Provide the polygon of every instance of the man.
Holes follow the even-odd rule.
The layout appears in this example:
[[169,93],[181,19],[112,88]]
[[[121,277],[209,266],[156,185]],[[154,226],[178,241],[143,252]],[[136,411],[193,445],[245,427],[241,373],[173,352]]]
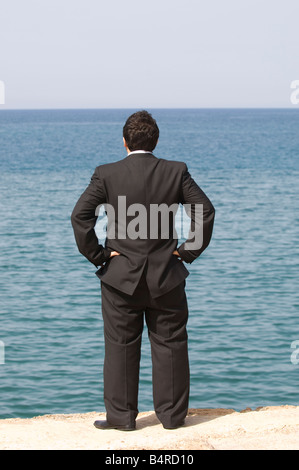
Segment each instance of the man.
[[[145,317],[151,345],[153,376],[153,396],[156,415],[167,430],[183,426],[188,409],[189,391],[189,369],[186,326],[188,317],[188,310],[185,292],[185,279],[189,273],[183,262],[192,263],[207,247],[211,239],[215,210],[209,199],[191,178],[185,163],[157,158],[153,155],[159,136],[159,129],[156,122],[147,111],[139,111],[128,118],[123,129],[123,139],[128,156],[120,161],[103,165],[96,168],[89,185],[76,204],[71,218],[78,249],[91,263],[100,268],[96,274],[101,280],[102,303],[105,343],[104,378],[104,397],[107,421],[95,421],[95,427],[103,429],[135,430],[138,411],[138,391],[141,339]],[[188,205],[191,219],[190,237],[179,247],[174,227],[174,213],[167,211],[160,217],[153,218],[153,214],[158,214],[157,208],[176,208],[179,204]],[[99,244],[94,228],[97,220],[96,212],[103,203],[107,209],[108,223],[105,246]],[[196,207],[200,207],[200,242],[196,243]],[[165,237],[165,217],[169,231]]]

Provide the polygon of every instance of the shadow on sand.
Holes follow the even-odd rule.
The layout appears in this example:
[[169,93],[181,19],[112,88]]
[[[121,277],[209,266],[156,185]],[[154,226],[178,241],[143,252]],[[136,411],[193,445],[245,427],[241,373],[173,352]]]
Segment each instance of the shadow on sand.
[[[185,420],[183,427],[188,427],[197,425],[220,417],[229,414],[235,413],[236,411],[232,409],[220,409],[189,409],[188,414]],[[147,427],[159,425],[161,424],[154,412],[149,415],[137,418],[136,425],[137,430]]]

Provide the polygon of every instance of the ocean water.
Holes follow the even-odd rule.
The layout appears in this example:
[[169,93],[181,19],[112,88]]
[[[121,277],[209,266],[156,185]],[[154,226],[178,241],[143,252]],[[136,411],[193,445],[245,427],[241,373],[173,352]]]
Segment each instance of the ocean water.
[[[299,113],[297,109],[245,110],[157,110],[151,111],[160,126],[160,140],[155,152],[156,157],[185,161],[192,175],[211,199],[216,209],[214,234],[209,247],[199,259],[191,265],[186,285],[190,312],[188,326],[191,375],[190,407],[243,409],[247,407],[288,404],[298,405],[299,363],[299,320],[298,250],[299,242]],[[93,266],[80,255],[76,247],[70,222],[71,211],[97,165],[126,157],[122,143],[122,127],[125,120],[134,110],[65,110],[5,111],[0,111],[0,316],[0,418],[27,417],[51,413],[74,413],[104,410],[102,373],[104,354],[100,285]],[[153,410],[150,349],[146,329],[143,338],[139,398],[139,411]]]

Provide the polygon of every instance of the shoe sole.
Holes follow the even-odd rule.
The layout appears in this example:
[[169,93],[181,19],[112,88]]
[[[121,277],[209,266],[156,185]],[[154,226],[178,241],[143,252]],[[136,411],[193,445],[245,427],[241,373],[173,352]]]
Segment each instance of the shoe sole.
[[94,422],[94,426],[98,429],[105,430],[113,430],[128,431],[132,431],[136,430],[136,427],[132,427],[110,426],[106,426],[96,425]]

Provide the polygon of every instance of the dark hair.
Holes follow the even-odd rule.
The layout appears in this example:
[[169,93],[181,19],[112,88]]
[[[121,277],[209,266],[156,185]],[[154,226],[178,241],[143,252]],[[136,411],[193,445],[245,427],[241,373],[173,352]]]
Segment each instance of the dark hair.
[[130,151],[138,150],[153,151],[157,144],[159,136],[159,129],[155,120],[148,111],[140,111],[131,115],[127,120],[123,128],[123,136],[125,139],[128,147]]

